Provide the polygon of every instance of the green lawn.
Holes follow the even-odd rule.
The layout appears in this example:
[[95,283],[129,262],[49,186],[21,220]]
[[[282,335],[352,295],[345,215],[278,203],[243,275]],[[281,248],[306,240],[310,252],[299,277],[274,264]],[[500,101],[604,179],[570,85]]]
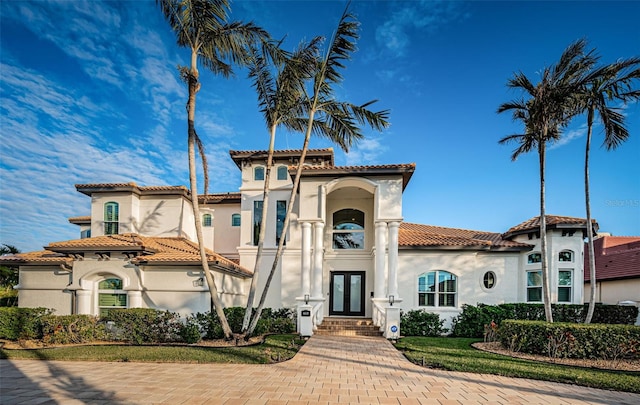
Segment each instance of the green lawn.
[[112,345],[80,346],[22,350],[14,350],[0,349],[0,358],[9,359],[71,360],[73,361],[150,362],[215,363],[265,364],[290,359],[295,355],[303,343],[296,335],[272,335],[267,337],[264,344],[240,347],[201,347],[179,346],[134,346]]
[[610,371],[558,365],[513,358],[477,350],[470,346],[481,339],[457,338],[441,338],[407,337],[400,340],[395,346],[412,362],[429,367],[455,371],[491,374],[513,377],[518,377],[574,384],[591,387],[621,391],[640,393],[640,372]]

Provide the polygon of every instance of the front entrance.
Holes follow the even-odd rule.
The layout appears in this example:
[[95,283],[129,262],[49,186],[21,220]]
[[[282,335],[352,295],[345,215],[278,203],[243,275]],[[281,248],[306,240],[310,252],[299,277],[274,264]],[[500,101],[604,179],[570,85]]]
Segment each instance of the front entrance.
[[365,311],[364,307],[365,289],[365,272],[355,272],[337,271],[331,272],[330,291],[330,302],[329,315],[350,316],[364,316]]

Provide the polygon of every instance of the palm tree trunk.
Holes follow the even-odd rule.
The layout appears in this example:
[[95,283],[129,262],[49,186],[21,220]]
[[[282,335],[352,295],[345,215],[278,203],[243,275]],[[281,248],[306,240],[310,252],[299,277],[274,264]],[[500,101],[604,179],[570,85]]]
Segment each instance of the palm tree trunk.
[[297,192],[299,185],[304,163],[308,149],[311,136],[316,108],[317,99],[316,95],[309,113],[308,125],[301,154],[299,160],[287,209],[283,225],[283,235],[280,239],[278,246],[270,272],[261,296],[259,304],[254,314],[250,325],[245,337],[250,337],[255,329],[265,303],[267,294],[274,275],[283,252],[285,236],[289,226],[292,210],[296,200]]
[[268,209],[270,177],[273,164],[273,158],[275,146],[275,135],[277,126],[275,124],[271,126],[270,135],[270,140],[264,182],[262,210],[261,225],[258,240],[258,244],[253,274],[249,293],[247,298],[247,302],[242,328],[243,334],[248,330],[251,318],[255,294],[257,286],[263,253],[263,248],[266,231],[268,214],[267,213]]
[[541,264],[543,297],[545,313],[546,322],[553,322],[549,285],[549,271],[547,249],[546,218],[545,205],[545,160],[546,146],[545,142],[546,136],[540,141],[538,143],[540,178],[540,222],[541,256]]
[[596,292],[596,276],[595,257],[593,236],[592,219],[591,220],[589,177],[589,165],[590,145],[592,132],[593,116],[594,112],[593,109],[589,109],[588,114],[588,128],[586,144],[584,173],[585,177],[585,201],[586,209],[587,231],[587,237],[589,260],[590,288],[590,295],[588,311],[585,319],[585,323],[591,323],[595,308]]
[[194,49],[191,56],[191,65],[188,83],[189,90],[188,111],[188,149],[189,171],[191,198],[195,224],[197,240],[199,246],[202,268],[208,284],[211,297],[214,307],[222,326],[225,337],[228,339],[232,339],[232,332],[227,321],[214,279],[210,271],[203,238],[198,199],[195,150],[195,118],[196,94],[199,89],[197,63],[197,53]]

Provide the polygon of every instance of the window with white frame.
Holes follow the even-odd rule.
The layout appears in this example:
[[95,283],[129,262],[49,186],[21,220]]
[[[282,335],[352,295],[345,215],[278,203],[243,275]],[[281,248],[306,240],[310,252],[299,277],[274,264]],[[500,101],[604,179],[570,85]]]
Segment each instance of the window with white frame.
[[574,255],[573,251],[569,250],[565,250],[558,253],[558,260],[561,262],[573,262]]
[[440,270],[424,273],[418,277],[418,306],[449,307],[456,307],[457,283],[457,277],[453,274],[449,272]]
[[356,209],[343,209],[333,213],[333,249],[364,249],[365,219],[364,212]]
[[260,166],[254,168],[254,180],[259,181],[264,181],[265,171],[264,167]]
[[205,227],[211,227],[212,225],[212,218],[211,214],[204,214],[202,217],[202,225]]
[[288,170],[287,166],[279,166],[277,170],[277,180],[287,180],[288,174]]
[[573,274],[573,270],[569,269],[560,269],[558,273],[558,302],[568,303],[573,301],[572,300]]
[[116,202],[108,202],[104,204],[104,234],[106,235],[119,234],[119,204]]
[[231,219],[231,226],[234,227],[239,227],[241,224],[241,215],[238,213],[233,213]]
[[[282,237],[284,228],[284,222],[286,214],[287,208],[287,202],[283,200],[278,200],[276,203],[276,244],[280,244],[280,238]],[[285,245],[286,243],[286,234],[285,236]]]
[[253,218],[253,245],[257,247],[259,240],[259,236],[262,224],[263,201],[254,201]]
[[542,302],[542,273],[539,269],[535,271],[527,271],[527,302]]
[[98,289],[98,297],[99,315],[102,317],[108,315],[109,310],[127,308],[127,293],[123,289],[123,281],[118,278],[108,278],[99,282]]
[[483,279],[483,285],[485,289],[491,289],[495,286],[496,282],[496,275],[493,271],[489,271],[484,274]]
[[535,253],[530,253],[527,257],[527,264],[541,263],[541,253],[537,252]]

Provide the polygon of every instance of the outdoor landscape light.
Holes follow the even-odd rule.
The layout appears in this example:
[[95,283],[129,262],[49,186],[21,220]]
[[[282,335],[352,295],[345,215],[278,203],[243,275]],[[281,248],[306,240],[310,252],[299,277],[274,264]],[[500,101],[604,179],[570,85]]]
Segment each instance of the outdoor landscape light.
[[389,295],[388,299],[389,301],[390,306],[393,306],[393,304],[395,300],[395,299],[394,295]]

